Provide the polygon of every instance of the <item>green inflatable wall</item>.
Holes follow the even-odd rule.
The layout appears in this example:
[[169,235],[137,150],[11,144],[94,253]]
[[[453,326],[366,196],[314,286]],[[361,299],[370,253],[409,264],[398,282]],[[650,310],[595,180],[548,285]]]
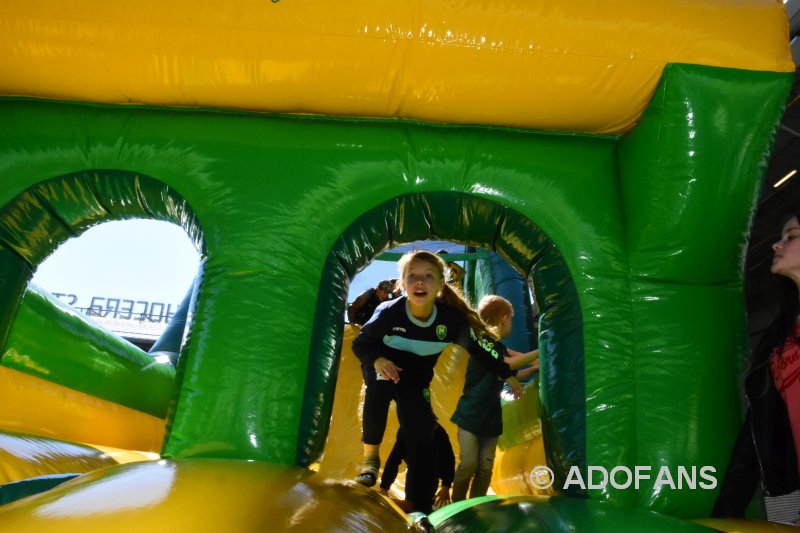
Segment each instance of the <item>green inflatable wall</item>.
[[[32,269],[62,241],[106,220],[141,217],[170,220],[184,227],[206,257],[189,340],[179,364],[164,455],[174,457],[218,457],[307,465],[323,450],[335,383],[345,295],[349,279],[387,246],[424,238],[444,239],[497,251],[534,284],[542,313],[540,386],[547,452],[559,484],[572,466],[714,465],[721,476],[739,421],[735,371],[744,345],[741,251],[772,137],[793,75],[674,64],[665,69],[659,87],[637,127],[624,137],[558,134],[503,128],[435,125],[396,120],[344,119],[144,107],[91,105],[20,98],[0,98],[0,180],[0,295],[0,341],[4,344]],[[588,497],[680,516],[705,516],[713,503],[714,491],[619,490],[609,487],[588,492]]]

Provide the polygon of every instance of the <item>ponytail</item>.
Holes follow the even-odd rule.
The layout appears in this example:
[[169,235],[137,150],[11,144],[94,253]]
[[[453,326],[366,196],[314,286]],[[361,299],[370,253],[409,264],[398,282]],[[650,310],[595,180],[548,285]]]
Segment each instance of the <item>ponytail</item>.
[[471,307],[461,294],[447,283],[445,283],[437,300],[446,305],[454,309],[466,317],[470,325],[477,336],[481,336],[488,337],[494,340],[499,340],[498,335],[487,326],[476,311]]

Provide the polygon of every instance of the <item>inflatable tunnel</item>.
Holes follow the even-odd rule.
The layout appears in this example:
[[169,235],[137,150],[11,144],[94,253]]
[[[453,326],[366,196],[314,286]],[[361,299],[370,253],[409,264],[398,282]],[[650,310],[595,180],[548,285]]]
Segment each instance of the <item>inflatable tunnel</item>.
[[[90,1],[76,7],[45,0],[23,5],[0,5],[0,262],[0,345],[10,354],[23,295],[36,266],[62,242],[101,222],[133,218],[167,220],[183,227],[205,257],[173,383],[156,411],[165,422],[160,461],[107,466],[41,494],[0,507],[0,528],[42,531],[122,529],[312,527],[318,530],[405,530],[408,521],[386,499],[345,482],[324,480],[307,469],[336,444],[327,439],[340,364],[345,300],[350,279],[385,249],[414,240],[439,239],[494,250],[535,287],[541,359],[538,393],[546,459],[560,497],[527,495],[524,483],[507,490],[516,495],[468,504],[431,518],[444,531],[457,530],[459,518],[528,527],[536,522],[617,531],[622,523],[658,531],[702,531],[703,527],[683,520],[708,517],[717,489],[658,486],[655,474],[636,487],[567,485],[572,469],[712,467],[721,480],[740,421],[737,373],[746,344],[741,259],[760,179],[793,76],[785,10],[767,0],[684,2],[527,2],[403,4],[359,1],[343,6],[286,0],[199,7],[186,1],[119,4]],[[318,523],[328,502],[339,510],[330,522]],[[31,377],[15,368],[9,381]]]

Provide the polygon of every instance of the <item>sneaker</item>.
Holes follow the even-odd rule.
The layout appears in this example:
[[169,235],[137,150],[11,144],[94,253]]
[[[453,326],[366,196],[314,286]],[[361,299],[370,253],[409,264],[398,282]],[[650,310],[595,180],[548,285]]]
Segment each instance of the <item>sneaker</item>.
[[377,468],[370,466],[365,466],[361,472],[356,476],[355,481],[367,487],[371,487],[375,485],[377,480],[378,470]]

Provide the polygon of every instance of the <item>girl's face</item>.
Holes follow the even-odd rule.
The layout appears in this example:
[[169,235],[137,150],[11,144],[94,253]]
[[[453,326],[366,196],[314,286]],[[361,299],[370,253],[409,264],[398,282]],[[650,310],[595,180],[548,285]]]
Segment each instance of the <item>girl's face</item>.
[[443,284],[442,278],[437,268],[432,264],[422,260],[417,259],[413,259],[408,264],[402,279],[403,287],[411,304],[422,307],[433,303]]
[[789,277],[796,281],[800,279],[800,223],[796,217],[792,217],[783,227],[781,240],[773,244],[774,256],[771,268],[772,273]]

